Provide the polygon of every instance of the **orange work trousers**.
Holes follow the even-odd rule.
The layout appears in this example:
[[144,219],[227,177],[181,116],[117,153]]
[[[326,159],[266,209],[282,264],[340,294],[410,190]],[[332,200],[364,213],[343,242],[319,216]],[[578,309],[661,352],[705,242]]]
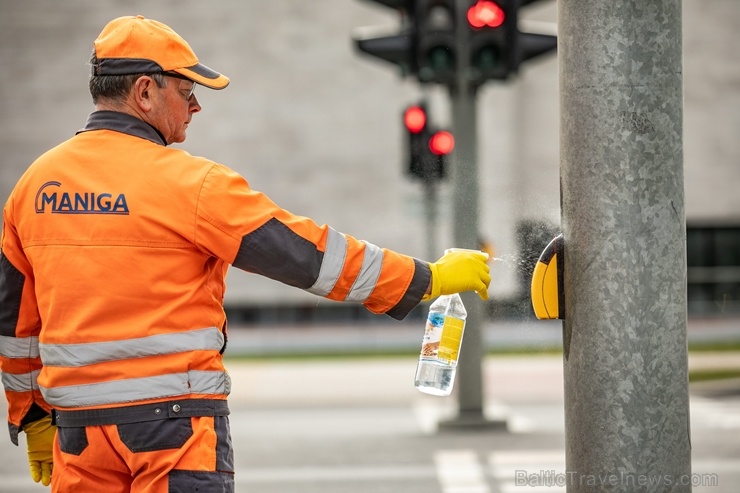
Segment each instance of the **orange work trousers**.
[[52,493],[178,493],[182,492],[217,493],[234,493],[233,451],[227,415],[211,417],[185,417],[126,424],[78,427],[58,427],[53,457],[54,461],[51,486]]

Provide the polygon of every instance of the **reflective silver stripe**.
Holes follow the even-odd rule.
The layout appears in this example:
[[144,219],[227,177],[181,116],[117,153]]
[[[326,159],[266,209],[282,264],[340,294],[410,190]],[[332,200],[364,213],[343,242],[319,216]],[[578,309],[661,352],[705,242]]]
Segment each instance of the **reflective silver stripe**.
[[155,335],[146,337],[115,341],[78,344],[47,344],[43,343],[39,344],[42,361],[45,366],[78,367],[103,362],[139,358],[149,356],[199,350],[214,350],[218,351],[223,347],[224,341],[223,333],[216,327],[189,331]]
[[65,386],[50,388],[40,387],[43,397],[51,406],[68,407],[75,407],[134,402],[142,400],[153,399],[192,394],[211,394],[228,395],[231,387],[230,376],[224,371],[198,371],[192,370],[188,372],[112,381],[83,385]]
[[188,372],[190,383],[190,387],[191,393],[222,394],[229,395],[231,391],[231,380],[227,372],[215,371],[198,371],[192,370]]
[[39,348],[38,337],[34,336],[30,337],[20,338],[4,336],[0,336],[0,356],[13,359],[24,358],[35,358],[39,356]]
[[380,248],[365,241],[365,250],[362,265],[359,273],[349,293],[346,298],[346,301],[361,302],[365,301],[375,287],[382,269],[383,253]]
[[345,236],[331,228],[328,228],[328,236],[326,244],[326,249],[317,280],[307,291],[322,297],[328,295],[334,287],[342,271],[346,257],[347,245],[347,240]]
[[39,388],[37,382],[37,380],[40,370],[35,370],[31,372],[23,374],[11,374],[6,372],[2,372],[2,382],[6,391],[13,391],[20,392],[31,391]]

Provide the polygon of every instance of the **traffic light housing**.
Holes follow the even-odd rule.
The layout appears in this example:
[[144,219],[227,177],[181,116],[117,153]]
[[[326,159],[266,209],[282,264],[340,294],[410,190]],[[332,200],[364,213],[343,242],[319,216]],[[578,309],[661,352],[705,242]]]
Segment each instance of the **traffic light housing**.
[[406,107],[403,114],[403,123],[407,138],[408,162],[407,171],[410,176],[425,181],[435,181],[443,179],[446,175],[447,156],[454,150],[454,138],[450,132],[443,130],[436,129],[430,125],[426,106],[423,102]]
[[535,57],[555,50],[557,46],[557,37],[553,35],[524,32],[520,31],[518,25],[520,8],[539,0],[472,0],[468,12],[468,23],[469,33],[468,42],[470,58],[468,62],[470,82],[475,88],[488,80],[505,80],[516,73],[523,62]]
[[510,74],[516,71],[516,59],[517,23],[516,0],[474,0],[467,11],[468,45],[469,58],[468,63],[470,84],[477,86],[488,80],[506,80]]
[[[558,42],[556,36],[518,31],[519,8],[539,0],[466,0],[466,9],[458,9],[456,0],[415,0],[409,19],[414,35],[414,57],[417,79],[423,83],[439,83],[452,88],[457,82],[457,75],[462,73],[474,89],[489,80],[505,80],[517,73],[521,63],[534,57],[555,50]],[[465,19],[457,18],[465,11]]]
[[424,148],[426,139],[428,134],[428,120],[426,108],[424,104],[410,105],[404,110],[403,121],[407,137],[408,173],[413,177],[418,177],[423,176],[425,168],[425,152]]
[[[506,80],[518,72],[520,65],[527,60],[555,50],[557,46],[557,37],[553,35],[523,32],[518,29],[519,9],[541,0],[366,0],[394,9],[401,14],[401,28],[388,33],[367,33],[354,37],[357,50],[361,52],[391,63],[400,68],[402,76],[413,75],[422,83],[438,83],[454,89],[461,73],[474,90],[488,80]],[[457,7],[458,1],[466,2],[465,9]],[[465,19],[459,18],[465,11]]]
[[413,19],[415,23],[416,41],[416,48],[415,52],[417,68],[417,75],[420,82],[425,83],[429,82],[449,85],[454,84],[459,64],[457,52],[455,0],[416,0]]

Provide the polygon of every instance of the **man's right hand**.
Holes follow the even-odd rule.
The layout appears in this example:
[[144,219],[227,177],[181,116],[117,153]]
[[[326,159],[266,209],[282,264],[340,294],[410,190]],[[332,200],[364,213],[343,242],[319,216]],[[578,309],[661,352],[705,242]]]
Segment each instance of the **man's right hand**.
[[53,465],[53,448],[56,431],[56,426],[52,425],[50,415],[39,420],[29,423],[23,426],[23,430],[27,436],[27,449],[30,471],[32,478],[36,483],[40,482],[45,486],[50,485]]
[[489,267],[487,264],[488,254],[474,250],[453,249],[447,252],[437,262],[429,264],[432,273],[431,290],[430,294],[422,299],[436,298],[441,295],[451,294],[468,291],[474,291],[484,300],[488,300],[488,289],[491,279]]

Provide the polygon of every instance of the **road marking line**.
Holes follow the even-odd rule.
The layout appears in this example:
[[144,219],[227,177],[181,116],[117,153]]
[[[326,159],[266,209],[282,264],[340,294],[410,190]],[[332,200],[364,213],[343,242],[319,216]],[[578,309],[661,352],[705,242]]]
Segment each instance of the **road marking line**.
[[564,484],[561,480],[565,471],[565,454],[563,450],[509,450],[492,452],[487,456],[491,475],[498,481],[499,489],[504,493],[560,493],[566,491]]
[[721,400],[702,397],[692,396],[690,400],[690,414],[692,427],[708,429],[728,429],[726,430],[740,429],[740,400],[736,399],[728,400]]

